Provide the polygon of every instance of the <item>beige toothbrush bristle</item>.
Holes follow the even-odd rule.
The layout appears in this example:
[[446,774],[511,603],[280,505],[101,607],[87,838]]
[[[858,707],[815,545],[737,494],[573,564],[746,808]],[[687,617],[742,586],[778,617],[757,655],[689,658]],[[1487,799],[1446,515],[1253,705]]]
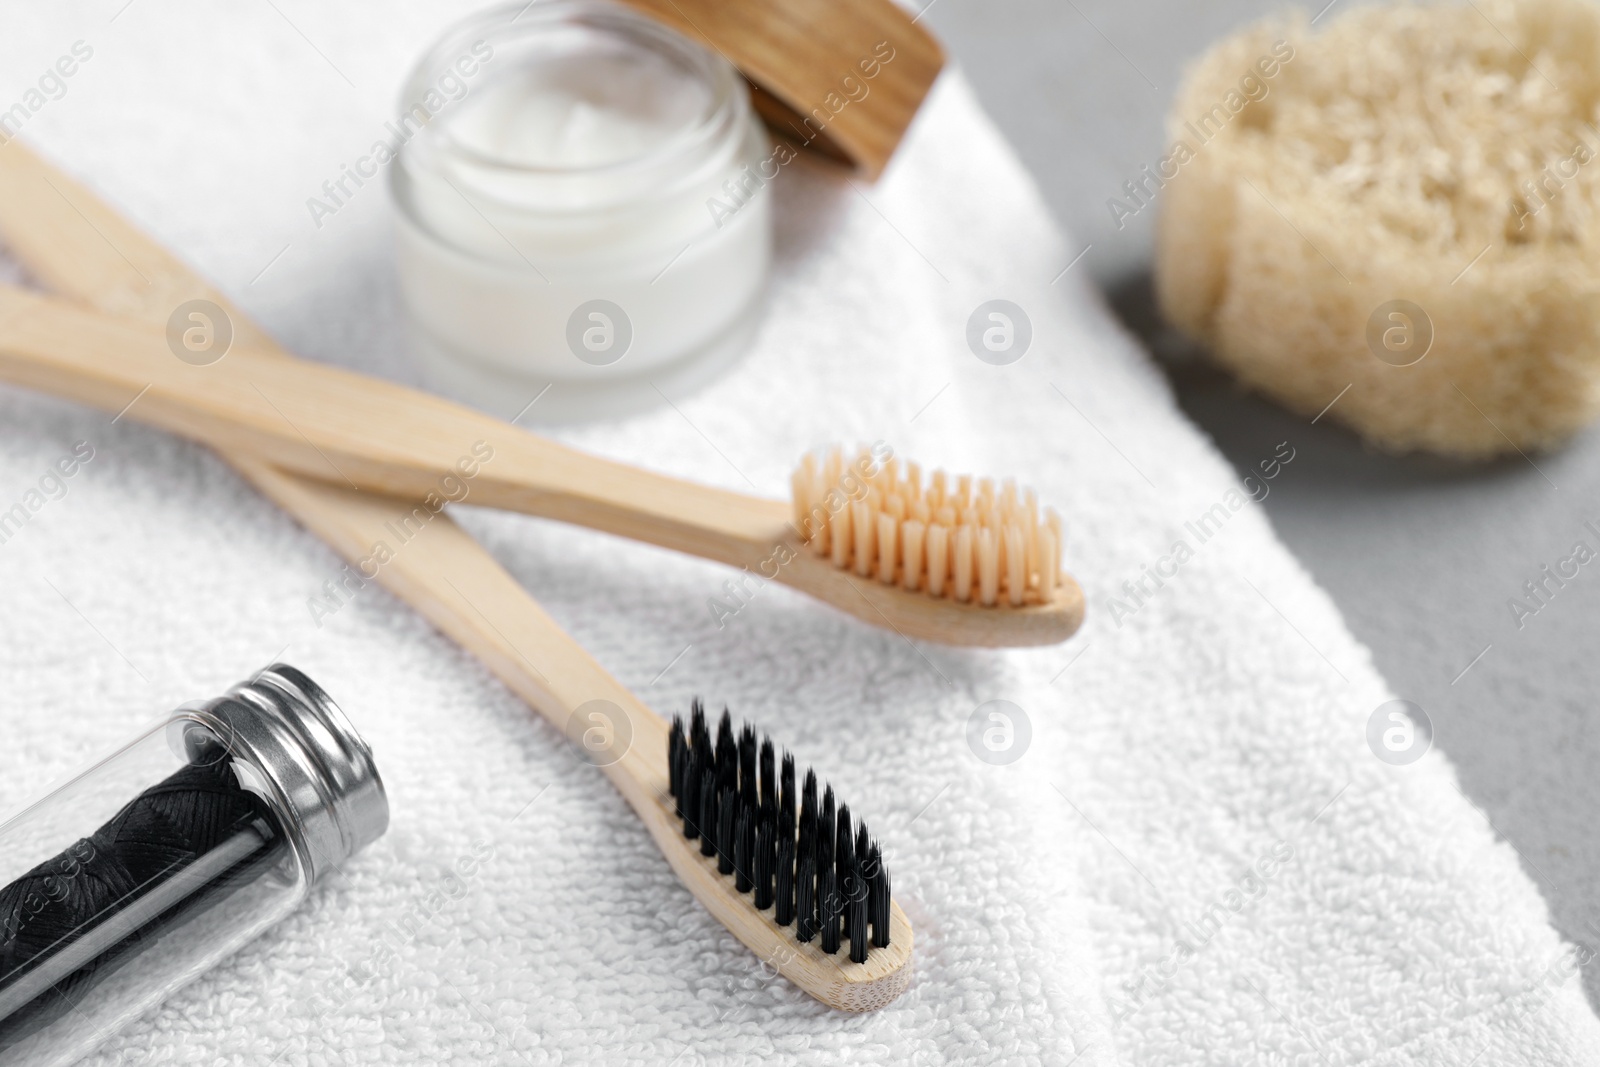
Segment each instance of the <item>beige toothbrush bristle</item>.
[[881,461],[867,448],[848,455],[839,445],[804,455],[792,478],[796,524],[814,551],[840,569],[935,597],[988,606],[1021,606],[1052,602],[1061,583],[1061,519],[1053,509],[1040,508],[1035,491],[1017,486],[1016,480],[951,476],[938,469],[925,476],[919,464],[890,457]]

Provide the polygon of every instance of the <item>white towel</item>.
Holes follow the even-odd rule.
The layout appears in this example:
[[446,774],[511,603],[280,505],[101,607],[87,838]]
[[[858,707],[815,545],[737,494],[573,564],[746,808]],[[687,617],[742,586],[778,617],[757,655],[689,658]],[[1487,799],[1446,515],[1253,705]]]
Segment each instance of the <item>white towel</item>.
[[[0,806],[22,802],[160,708],[214,693],[277,655],[306,669],[338,698],[372,741],[393,802],[392,829],[294,916],[111,1039],[93,1063],[690,1063],[1323,1064],[1580,1064],[1600,1059],[1600,1033],[1537,892],[1434,752],[1406,768],[1380,763],[1366,744],[1367,718],[1390,694],[1326,597],[1278,542],[1214,449],[1174,406],[1166,384],[1090,290],[1022,170],[954,72],[944,76],[886,177],[871,187],[801,161],[776,181],[779,261],[755,349],[724,381],[648,416],[562,434],[581,447],[705,481],[781,497],[794,458],[819,441],[883,439],[925,463],[1024,478],[1068,518],[1067,564],[1089,592],[1090,622],[1068,645],[1029,652],[964,651],[910,643],[778,587],[766,588],[720,631],[706,605],[728,575],[716,566],[521,517],[467,511],[462,519],[607,667],[664,714],[699,694],[761,724],[821,770],[888,844],[895,889],[917,929],[916,979],[904,998],[861,1018],[832,1012],[774,979],[681,889],[620,797],[482,668],[375,586],[317,629],[306,604],[342,563],[204,450],[135,424],[9,388],[0,390],[0,510],[82,439],[96,455],[0,552],[6,603],[0,614]],[[405,378],[383,187],[370,186],[317,230],[303,202],[378,135],[405,67],[457,5],[103,1],[34,9],[0,37],[1,107],[81,39],[94,53],[22,132],[179,251],[300,353]],[[963,337],[973,308],[999,297],[1027,310],[1032,348],[1010,367],[979,363]],[[1032,743],[1012,765],[980,763],[967,743],[968,718],[991,699],[1024,709]]]

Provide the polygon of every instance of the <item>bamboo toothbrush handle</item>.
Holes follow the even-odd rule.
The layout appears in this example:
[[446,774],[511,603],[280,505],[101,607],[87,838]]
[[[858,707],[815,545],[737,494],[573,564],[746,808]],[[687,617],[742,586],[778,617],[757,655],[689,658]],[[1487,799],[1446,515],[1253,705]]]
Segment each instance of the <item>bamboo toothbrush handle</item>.
[[441,398],[333,367],[291,359],[257,348],[235,347],[216,363],[198,367],[175,357],[162,328],[105,315],[23,290],[0,288],[0,376],[230,450],[258,457],[285,470],[349,487],[412,499],[453,499],[463,488],[472,503],[562,520],[738,566],[756,566],[785,535],[790,506],[688,482],[581,453]]

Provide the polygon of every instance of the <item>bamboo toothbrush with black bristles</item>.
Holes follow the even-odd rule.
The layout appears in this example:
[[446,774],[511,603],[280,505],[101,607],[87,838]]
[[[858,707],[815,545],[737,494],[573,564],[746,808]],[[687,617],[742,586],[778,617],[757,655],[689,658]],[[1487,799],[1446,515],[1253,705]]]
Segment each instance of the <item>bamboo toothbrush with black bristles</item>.
[[[880,849],[856,829],[849,853],[842,846],[844,824],[830,807],[831,790],[826,790],[815,823],[807,822],[806,789],[797,795],[786,769],[774,775],[773,744],[746,727],[730,746],[721,739],[733,731],[731,716],[712,742],[702,711],[673,728],[602,668],[458,525],[433,522],[380,570],[381,579],[439,628],[477,656],[597,765],[633,808],[676,874],[702,904],[763,961],[821,1002],[845,1011],[875,1011],[902,993],[910,980],[914,936],[910,922],[891,898]],[[256,484],[349,559],[360,559],[406,504],[266,468],[256,473]],[[792,842],[794,866],[778,863]],[[793,885],[795,910],[791,918],[786,889]],[[791,804],[798,812],[792,824],[785,815]]]
[[[1078,629],[1085,608],[1081,589],[1061,568],[1063,529],[1059,517],[1013,483],[924,473],[880,446],[859,453],[825,452],[804,457],[793,477],[793,498],[785,503],[705,486],[582,453],[459,405],[396,384],[242,344],[211,365],[195,366],[174,358],[162,328],[16,289],[0,287],[0,378],[78,400],[278,467],[292,474],[420,501],[469,461],[471,503],[551,518],[711,559],[796,588],[874,625],[953,646],[1026,646],[1061,642]],[[492,462],[479,462],[478,446],[492,452]]]
[[[857,828],[855,847],[841,870],[835,839],[831,883],[837,891],[841,872],[850,880],[835,906],[843,912],[837,931],[827,929],[816,890],[822,832],[806,819],[808,788],[795,821],[795,911],[791,922],[780,922],[778,902],[787,898],[786,868],[775,860],[790,845],[764,817],[768,758],[758,752],[754,782],[762,847],[754,850],[766,870],[766,843],[771,840],[774,863],[771,907],[757,907],[753,866],[750,894],[740,891],[737,874],[722,874],[720,857],[702,855],[702,838],[685,836],[671,770],[678,747],[668,726],[611,676],[562,630],[488,552],[446,515],[440,515],[380,570],[377,580],[482,661],[506,685],[579,744],[628,800],[679,877],[709,911],[764,961],[818,1000],[842,1010],[861,1011],[883,1007],[905,989],[911,974],[913,931],[903,912],[888,896],[888,877],[875,842]],[[12,140],[0,154],[0,233],[18,259],[46,284],[85,303],[154,324],[164,323],[172,307],[191,299],[207,299],[226,309],[239,336],[250,339],[265,359],[275,352],[265,334],[173,256],[76,182]],[[284,472],[251,456],[224,454],[243,476],[352,562],[363,558],[390,523],[409,514],[411,502],[357,491]],[[786,828],[792,780],[787,759],[776,789],[776,808]],[[868,927],[860,930],[860,906],[849,899],[850,884],[866,894]],[[595,712],[613,716],[606,729],[593,730]],[[801,848],[800,834],[810,824],[813,849]],[[741,791],[733,817],[743,810]],[[728,802],[718,795],[718,815]]]

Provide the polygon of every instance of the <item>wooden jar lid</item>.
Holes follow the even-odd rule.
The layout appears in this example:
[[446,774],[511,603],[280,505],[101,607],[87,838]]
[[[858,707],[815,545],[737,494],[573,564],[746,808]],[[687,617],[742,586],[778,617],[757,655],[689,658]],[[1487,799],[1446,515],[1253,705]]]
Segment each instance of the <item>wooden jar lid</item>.
[[850,163],[871,179],[877,177],[894,151],[943,64],[943,52],[936,40],[890,0],[621,0],[626,4],[722,54],[751,82],[753,103],[766,122],[785,139]]

